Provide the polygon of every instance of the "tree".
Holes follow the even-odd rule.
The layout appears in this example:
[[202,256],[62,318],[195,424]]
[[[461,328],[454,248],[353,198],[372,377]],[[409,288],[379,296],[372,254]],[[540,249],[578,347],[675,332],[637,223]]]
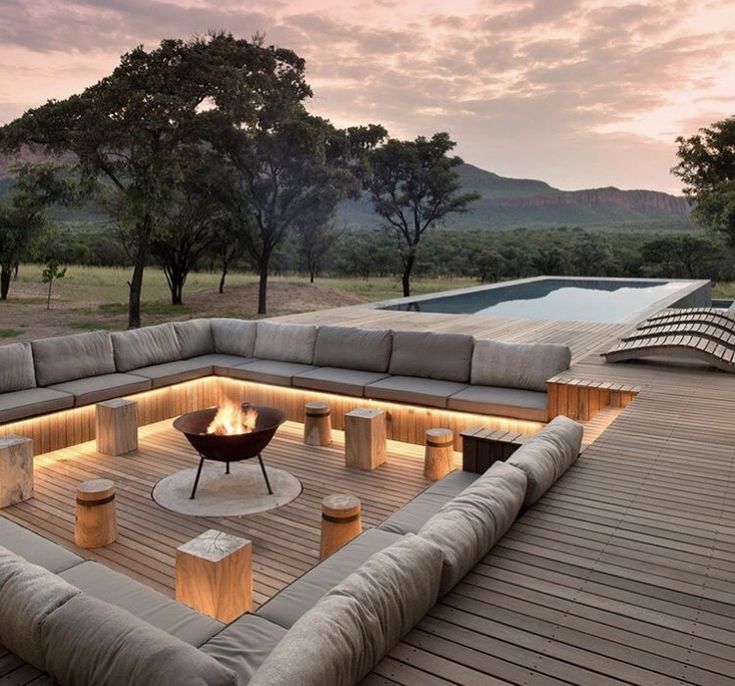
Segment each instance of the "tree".
[[429,139],[421,136],[412,141],[402,141],[391,139],[371,153],[372,177],[369,183],[369,189],[376,213],[384,219],[384,229],[397,233],[400,241],[400,254],[403,265],[402,283],[404,296],[410,296],[410,280],[421,238],[431,226],[441,223],[448,214],[467,212],[471,203],[480,197],[477,193],[460,193],[461,187],[456,167],[462,164],[461,158],[447,155],[456,146],[447,133],[438,133]]
[[719,248],[710,241],[702,237],[689,234],[664,236],[646,242],[641,249],[641,255],[644,261],[653,272],[653,275],[674,278],[712,278],[716,275],[718,257],[722,254],[721,245]]
[[735,115],[714,123],[708,128],[701,128],[699,133],[688,138],[677,137],[679,164],[672,169],[672,173],[681,178],[685,185],[684,192],[693,206],[693,217],[702,225],[722,235],[731,245],[735,245]]
[[80,94],[30,110],[2,130],[1,140],[4,151],[20,151],[23,147],[38,148],[46,153],[69,157],[80,176],[97,181],[110,196],[109,206],[113,209],[134,266],[129,284],[129,327],[140,326],[140,304],[144,269],[153,237],[161,222],[161,209],[169,205],[170,180],[180,174],[180,147],[197,144],[214,112],[237,121],[244,128],[257,120],[265,102],[298,100],[310,91],[303,80],[303,61],[290,51],[264,46],[258,37],[252,43],[223,33],[187,41],[165,39],[158,48],[147,53],[141,46],[124,55],[113,73]]
[[494,282],[498,282],[503,268],[504,258],[495,250],[489,249],[485,249],[473,254],[473,260],[476,271],[481,283]]

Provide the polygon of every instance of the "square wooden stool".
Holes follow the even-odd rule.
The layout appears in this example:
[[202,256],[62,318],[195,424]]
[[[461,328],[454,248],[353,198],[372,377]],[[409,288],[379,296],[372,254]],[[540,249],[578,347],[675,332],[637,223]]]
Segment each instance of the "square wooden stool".
[[0,508],[4,508],[32,498],[34,494],[34,483],[33,442],[31,438],[17,435],[0,436]]
[[103,454],[113,456],[122,455],[137,450],[138,446],[138,423],[137,402],[132,400],[118,398],[96,404],[96,450]]
[[384,411],[376,409],[358,408],[345,414],[345,460],[346,466],[366,470],[374,470],[386,461],[386,415]]

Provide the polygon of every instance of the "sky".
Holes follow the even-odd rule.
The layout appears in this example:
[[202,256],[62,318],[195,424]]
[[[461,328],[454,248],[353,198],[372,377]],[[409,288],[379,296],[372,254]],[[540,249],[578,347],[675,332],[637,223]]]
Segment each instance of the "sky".
[[261,32],[269,43],[291,48],[307,60],[307,78],[315,93],[307,108],[341,126],[381,122],[397,139],[448,131],[465,161],[505,176],[541,179],[563,189],[615,186],[680,192],[680,183],[669,171],[676,161],[674,139],[735,113],[735,0],[662,0],[639,2],[623,0],[379,0],[371,2],[311,0],[0,0],[0,123],[12,120],[26,109],[80,91],[112,71],[122,53],[141,43],[151,49],[163,38],[186,37],[224,28],[245,39]]

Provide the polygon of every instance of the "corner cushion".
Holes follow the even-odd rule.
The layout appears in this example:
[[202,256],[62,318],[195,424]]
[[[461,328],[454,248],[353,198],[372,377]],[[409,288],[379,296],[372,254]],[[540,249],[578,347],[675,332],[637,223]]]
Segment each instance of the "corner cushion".
[[215,351],[212,333],[209,319],[203,318],[199,318],[183,321],[176,321],[172,323],[178,339],[181,351],[181,358],[188,359],[196,356],[213,353]]
[[254,321],[247,321],[231,318],[212,318],[210,323],[214,345],[214,352],[221,354],[234,355],[247,358],[252,357],[257,330],[258,323]]

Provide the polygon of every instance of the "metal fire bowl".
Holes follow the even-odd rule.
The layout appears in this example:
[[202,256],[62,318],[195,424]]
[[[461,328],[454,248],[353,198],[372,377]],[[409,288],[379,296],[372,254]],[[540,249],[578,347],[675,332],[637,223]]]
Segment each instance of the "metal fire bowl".
[[196,451],[207,459],[228,462],[233,462],[253,458],[260,454],[272,439],[278,428],[286,419],[286,413],[279,409],[252,405],[243,402],[243,409],[253,408],[258,412],[255,429],[249,433],[233,435],[218,435],[204,433],[216,415],[218,408],[210,408],[182,415],[173,422],[174,428],[183,433]]

